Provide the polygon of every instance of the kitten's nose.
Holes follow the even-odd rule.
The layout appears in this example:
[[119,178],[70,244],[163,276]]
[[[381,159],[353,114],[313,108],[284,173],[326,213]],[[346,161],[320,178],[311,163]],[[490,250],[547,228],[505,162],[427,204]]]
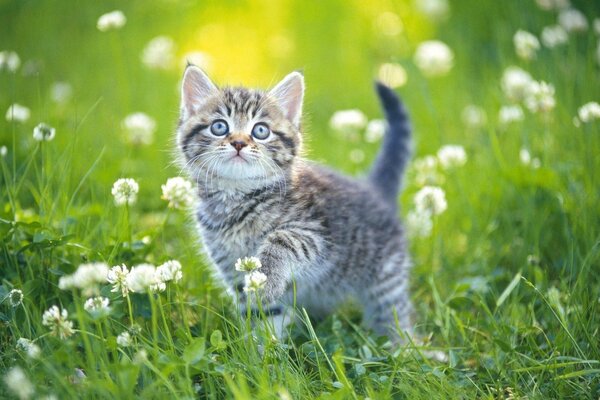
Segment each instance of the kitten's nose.
[[238,152],[238,153],[240,152],[242,148],[247,146],[247,144],[245,141],[238,140],[230,142],[230,143]]

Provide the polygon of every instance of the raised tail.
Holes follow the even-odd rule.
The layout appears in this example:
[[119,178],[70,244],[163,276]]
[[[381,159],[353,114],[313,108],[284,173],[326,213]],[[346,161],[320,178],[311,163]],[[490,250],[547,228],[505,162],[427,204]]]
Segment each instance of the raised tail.
[[380,193],[385,201],[395,208],[397,204],[397,200],[404,171],[411,154],[411,128],[407,113],[401,101],[393,90],[380,82],[376,82],[375,86],[387,120],[387,127],[382,144],[368,177],[370,182]]

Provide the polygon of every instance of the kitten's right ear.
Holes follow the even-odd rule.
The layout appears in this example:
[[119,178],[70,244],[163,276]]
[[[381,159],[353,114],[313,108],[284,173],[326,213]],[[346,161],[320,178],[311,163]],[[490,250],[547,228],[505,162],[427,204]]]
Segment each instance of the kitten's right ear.
[[188,65],[185,71],[182,83],[181,96],[181,107],[182,119],[186,119],[195,114],[198,110],[210,96],[217,93],[218,89],[204,72],[199,68],[194,65]]

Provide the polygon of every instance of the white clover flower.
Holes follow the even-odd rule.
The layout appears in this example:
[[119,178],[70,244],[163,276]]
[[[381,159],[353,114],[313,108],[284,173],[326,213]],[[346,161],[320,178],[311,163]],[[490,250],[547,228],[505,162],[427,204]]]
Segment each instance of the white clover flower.
[[100,316],[109,314],[110,310],[109,305],[110,303],[108,298],[97,296],[98,297],[89,298],[84,304],[84,309],[89,313],[95,316]]
[[438,169],[438,160],[435,156],[429,155],[422,158],[415,160],[413,164],[413,168],[415,172],[415,181],[419,186],[428,185],[440,184],[444,181],[444,177],[440,173]]
[[92,263],[81,264],[73,274],[64,276],[59,279],[58,287],[62,290],[72,289],[74,288],[81,289],[83,294],[87,296],[96,293],[98,290],[98,285],[102,283],[106,282],[109,268],[107,264],[100,262]]
[[127,276],[129,275],[129,271],[126,265],[123,264],[119,266],[114,266],[108,271],[107,275],[106,280],[113,285],[111,292],[116,292],[121,291],[123,297],[128,296],[129,288],[127,280]]
[[5,50],[6,51],[0,51],[0,71],[5,70],[15,73],[21,64],[20,58],[17,53],[13,51],[9,51]]
[[175,55],[175,42],[170,37],[164,36],[158,36],[149,41],[144,49],[141,57],[142,61],[148,68],[157,69],[168,70],[174,65]]
[[562,10],[559,14],[558,19],[559,24],[568,32],[585,32],[588,28],[588,22],[585,16],[580,10],[572,8]]
[[513,37],[513,41],[517,55],[521,58],[525,60],[530,60],[536,57],[536,52],[540,49],[540,44],[536,36],[529,32],[522,30],[518,30]]
[[364,151],[361,149],[352,149],[349,154],[349,158],[351,162],[355,164],[359,164],[364,161],[365,157]]
[[526,107],[532,112],[549,112],[555,107],[556,103],[554,96],[555,90],[551,84],[542,81],[540,82],[533,82],[528,86],[525,102]]
[[555,25],[546,27],[542,30],[541,36],[541,40],[544,45],[549,48],[553,48],[560,45],[564,44],[568,42],[568,35],[566,31],[562,26],[558,25]]
[[519,157],[522,164],[526,166],[530,166],[535,169],[539,168],[541,165],[541,161],[537,158],[532,158],[529,151],[525,148],[521,148],[519,153]]
[[448,0],[420,0],[416,2],[415,1],[415,5],[419,12],[420,12],[428,17],[433,20],[442,20],[448,16],[450,9],[449,5]]
[[135,203],[137,199],[137,194],[139,191],[139,186],[137,182],[133,179],[129,178],[121,178],[116,181],[113,185],[111,192],[114,198],[115,204],[119,206],[127,204],[127,205],[131,205]]
[[242,272],[250,272],[261,268],[262,266],[261,261],[256,257],[245,257],[237,260],[235,264],[235,270]]
[[536,0],[537,5],[542,9],[547,11],[556,10],[560,10],[566,8],[570,6],[570,1],[568,0]]
[[426,211],[425,212],[421,211],[413,210],[408,213],[406,217],[406,223],[408,235],[412,237],[427,237],[431,235],[433,227],[433,223],[432,218],[430,213]]
[[179,261],[175,260],[170,260],[157,267],[157,272],[163,282],[167,282],[172,281],[176,283],[180,282],[183,276],[182,271],[182,267]]
[[168,207],[176,209],[186,209],[192,206],[196,199],[192,184],[191,182],[181,177],[174,177],[167,180],[166,184],[161,185],[162,191],[162,199],[169,202]]
[[183,58],[183,62],[182,64],[186,66],[190,63],[201,68],[202,70],[207,71],[211,69],[213,61],[211,56],[207,53],[199,51],[193,51],[185,54]]
[[389,36],[396,36],[400,34],[403,29],[403,25],[401,20],[399,16],[395,13],[389,11],[385,11],[378,15],[374,23],[376,29],[384,35]]
[[8,151],[7,146],[0,146],[0,157],[5,157],[8,153]]
[[437,153],[437,156],[441,165],[443,169],[449,169],[455,167],[461,166],[465,164],[467,160],[467,156],[465,151],[463,147],[459,145],[445,145],[440,148]]
[[256,270],[252,271],[245,275],[245,282],[243,290],[246,292],[255,292],[260,289],[264,286],[267,280],[267,276],[261,272]]
[[34,359],[40,358],[41,351],[40,347],[32,341],[28,339],[24,338],[19,338],[16,347],[21,350],[25,352],[29,358]]
[[139,365],[145,364],[148,360],[148,354],[146,350],[145,349],[141,349],[134,355],[133,360],[132,360],[134,364]]
[[354,131],[362,129],[366,126],[367,122],[367,118],[365,114],[361,111],[357,109],[353,109],[347,110],[336,111],[331,118],[329,122],[330,127],[336,131],[343,132]]
[[482,108],[475,105],[467,105],[463,110],[461,114],[461,118],[464,124],[471,128],[478,128],[484,126],[487,120],[486,112]]
[[50,328],[52,335],[57,336],[62,339],[65,339],[69,337],[74,333],[73,328],[72,322],[67,320],[68,316],[68,312],[64,309],[60,309],[55,305],[50,308],[43,313],[42,320],[42,324]]
[[127,277],[127,285],[132,292],[144,292],[148,290],[154,292],[163,291],[166,289],[166,285],[162,280],[161,276],[157,272],[156,267],[150,264],[141,264],[133,267]]
[[512,105],[510,106],[502,106],[499,111],[499,120],[501,124],[506,125],[515,122],[524,120],[524,114],[522,108],[518,105]]
[[6,297],[12,307],[17,307],[22,304],[24,296],[22,290],[18,289],[12,289],[8,294]]
[[122,123],[123,128],[127,134],[127,140],[134,145],[147,145],[152,144],[154,138],[154,134],[156,130],[156,123],[154,119],[142,112],[137,112],[127,116]]
[[384,63],[379,67],[378,72],[378,79],[383,83],[389,87],[394,89],[401,87],[405,85],[407,81],[407,73],[405,69],[399,64],[395,63]]
[[111,30],[116,30],[122,28],[126,23],[127,19],[123,12],[119,10],[116,10],[111,12],[104,14],[100,16],[97,22],[97,29],[103,32]]
[[596,102],[589,102],[580,107],[578,111],[578,116],[581,121],[585,123],[592,122],[593,120],[600,119],[600,105]]
[[414,57],[414,61],[417,66],[425,75],[433,77],[445,75],[452,69],[454,60],[454,55],[451,49],[443,42],[435,40],[422,42],[417,48]]
[[529,87],[533,80],[530,74],[520,68],[512,66],[505,69],[501,81],[501,86],[503,91],[509,100],[514,101],[521,101],[525,96]]
[[55,128],[52,127],[44,123],[40,123],[34,128],[33,133],[33,139],[39,142],[46,141],[50,141],[54,139],[55,135]]
[[442,214],[447,208],[447,204],[444,191],[440,187],[430,186],[425,186],[415,194],[414,201],[417,212],[424,213],[430,213],[432,216]]
[[8,109],[5,116],[7,121],[21,122],[22,123],[27,121],[30,117],[30,109],[17,103],[13,103]]
[[373,143],[379,141],[384,135],[387,128],[387,121],[381,119],[370,120],[367,126],[365,133],[365,141],[369,143]]
[[25,373],[20,367],[17,366],[10,369],[4,377],[4,382],[7,388],[17,397],[21,400],[26,400],[31,398],[34,394],[35,390],[33,385]]
[[123,347],[128,347],[132,345],[132,338],[129,332],[125,331],[123,332],[117,336],[116,343],[117,341],[118,346]]
[[63,104],[69,101],[72,96],[73,91],[72,87],[69,83],[65,82],[54,82],[50,89],[50,97],[54,102],[59,104]]

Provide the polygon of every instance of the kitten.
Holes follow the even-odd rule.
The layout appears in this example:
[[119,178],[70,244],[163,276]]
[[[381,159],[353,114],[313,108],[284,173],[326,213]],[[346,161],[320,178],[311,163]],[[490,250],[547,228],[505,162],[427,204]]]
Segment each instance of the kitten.
[[[268,278],[260,294],[263,303],[292,304],[295,281],[296,303],[313,315],[329,313],[341,302],[354,298],[363,306],[365,323],[379,334],[386,334],[398,341],[398,331],[411,332],[411,303],[409,297],[409,271],[411,264],[402,227],[397,217],[397,199],[401,178],[410,154],[410,129],[406,113],[399,99],[391,89],[378,82],[376,88],[387,118],[388,128],[380,151],[367,179],[352,179],[302,159],[301,115],[304,91],[304,77],[293,71],[270,91],[225,87],[219,88],[196,66],[187,66],[182,83],[181,114],[177,138],[184,168],[197,184],[199,200],[196,217],[204,248],[232,295],[242,285],[243,273],[235,270],[234,265],[238,258],[255,255],[262,263],[261,271]],[[283,327],[289,320],[287,307],[279,320]],[[244,294],[239,292],[237,297],[245,304]]]

